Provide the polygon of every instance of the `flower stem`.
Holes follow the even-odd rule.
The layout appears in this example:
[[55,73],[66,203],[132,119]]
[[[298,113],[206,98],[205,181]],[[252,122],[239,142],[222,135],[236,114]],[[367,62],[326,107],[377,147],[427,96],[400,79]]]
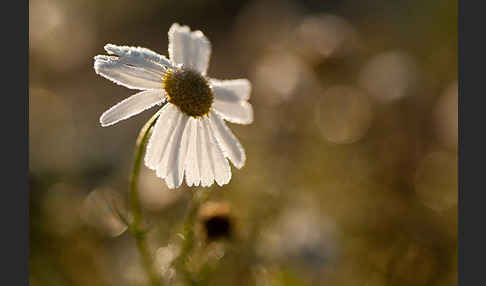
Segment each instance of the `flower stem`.
[[161,280],[153,268],[151,253],[147,245],[146,236],[146,231],[142,228],[143,217],[141,204],[138,191],[138,182],[144,150],[147,143],[150,131],[156,122],[160,112],[157,112],[143,127],[140,132],[136,142],[134,163],[129,183],[130,189],[130,210],[132,218],[130,229],[135,238],[138,250],[141,256],[143,269],[144,268],[152,286],[161,286]]
[[195,246],[194,227],[198,211],[202,203],[204,203],[208,198],[208,193],[203,193],[198,196],[197,194],[193,194],[192,199],[189,204],[187,213],[184,221],[182,233],[183,241],[181,246],[181,250],[178,256],[173,263],[173,264],[178,272],[181,273],[187,285],[198,285],[198,280],[191,271],[187,270],[187,260]]

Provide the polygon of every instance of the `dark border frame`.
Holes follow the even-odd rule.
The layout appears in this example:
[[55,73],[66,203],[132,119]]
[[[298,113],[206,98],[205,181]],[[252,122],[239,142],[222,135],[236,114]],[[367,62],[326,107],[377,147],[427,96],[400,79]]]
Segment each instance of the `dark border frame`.
[[[484,285],[484,261],[486,254],[484,226],[485,205],[486,199],[484,184],[484,165],[486,140],[484,138],[484,104],[480,104],[485,98],[484,91],[484,62],[486,46],[484,39],[484,6],[484,2],[459,0],[458,10],[459,62],[459,78],[458,82],[459,94],[459,158],[458,163],[459,193],[458,202],[459,214],[458,237],[458,275],[459,285]],[[466,227],[468,231],[466,236]]]
[[2,285],[29,285],[29,180],[28,169],[29,143],[28,139],[29,131],[29,103],[28,90],[29,68],[28,64],[29,54],[29,1],[14,1],[4,8],[4,17],[1,17],[2,37],[2,86],[3,100],[1,117],[2,127],[2,170],[2,205],[0,209],[2,246],[1,251],[5,265],[2,274]]

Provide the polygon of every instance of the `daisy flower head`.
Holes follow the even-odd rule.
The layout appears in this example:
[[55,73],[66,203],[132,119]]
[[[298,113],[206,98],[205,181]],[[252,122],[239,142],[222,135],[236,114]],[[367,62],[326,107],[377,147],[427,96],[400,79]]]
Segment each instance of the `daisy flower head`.
[[145,156],[145,165],[156,172],[157,176],[165,180],[169,188],[176,188],[181,185],[184,177],[188,186],[210,186],[215,182],[221,186],[228,183],[231,178],[231,171],[228,160],[238,169],[244,166],[246,158],[245,152],[238,140],[226,125],[225,121],[241,124],[250,124],[253,120],[253,108],[248,102],[251,90],[251,84],[247,79],[219,80],[206,77],[211,51],[210,42],[201,31],[191,31],[189,27],[175,23],[169,30],[169,59],[146,48],[123,46],[108,44],[104,47],[109,55],[99,55],[95,57],[94,68],[96,73],[118,84],[131,89],[142,90],[113,106],[101,115],[100,122],[102,126],[109,126],[157,105],[163,105],[149,140]]

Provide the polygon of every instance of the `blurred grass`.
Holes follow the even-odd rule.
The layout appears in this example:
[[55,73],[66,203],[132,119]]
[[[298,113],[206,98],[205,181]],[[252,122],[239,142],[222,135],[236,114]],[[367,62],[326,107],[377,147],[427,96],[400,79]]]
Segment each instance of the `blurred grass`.
[[[146,285],[132,238],[125,233],[112,237],[117,231],[116,217],[90,204],[87,195],[104,190],[125,199],[134,145],[139,130],[155,111],[149,111],[109,128],[100,128],[98,120],[101,112],[134,92],[98,77],[93,70],[93,55],[102,54],[105,43],[144,46],[167,56],[167,30],[174,21],[203,31],[211,40],[213,51],[208,75],[217,79],[247,78],[254,84],[251,99],[255,112],[255,123],[247,126],[230,126],[245,148],[248,158],[246,166],[240,170],[233,169],[232,182],[222,188],[214,186],[209,189],[209,200],[230,203],[235,225],[235,237],[217,246],[206,246],[201,228],[195,233],[198,243],[191,260],[194,273],[206,264],[202,285],[457,285],[457,1],[350,1],[126,1],[30,0],[30,8],[30,218],[30,285]],[[142,199],[151,228],[149,242],[153,251],[179,241],[175,233],[180,232],[192,190],[169,190],[150,170],[144,169],[141,175]],[[179,283],[177,273],[171,284]]]

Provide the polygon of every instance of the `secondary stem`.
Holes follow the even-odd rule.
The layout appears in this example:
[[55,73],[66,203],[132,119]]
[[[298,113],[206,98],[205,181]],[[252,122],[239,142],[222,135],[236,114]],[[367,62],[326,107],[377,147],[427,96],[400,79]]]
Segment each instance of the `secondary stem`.
[[161,282],[158,275],[153,271],[152,259],[150,251],[147,245],[145,231],[142,227],[142,209],[138,191],[138,182],[141,166],[144,150],[147,143],[150,131],[154,125],[160,113],[158,111],[143,127],[140,132],[136,142],[135,157],[132,172],[130,178],[130,210],[133,219],[130,228],[136,241],[137,247],[140,253],[142,261],[142,265],[150,281],[151,285],[156,286],[160,286]]

